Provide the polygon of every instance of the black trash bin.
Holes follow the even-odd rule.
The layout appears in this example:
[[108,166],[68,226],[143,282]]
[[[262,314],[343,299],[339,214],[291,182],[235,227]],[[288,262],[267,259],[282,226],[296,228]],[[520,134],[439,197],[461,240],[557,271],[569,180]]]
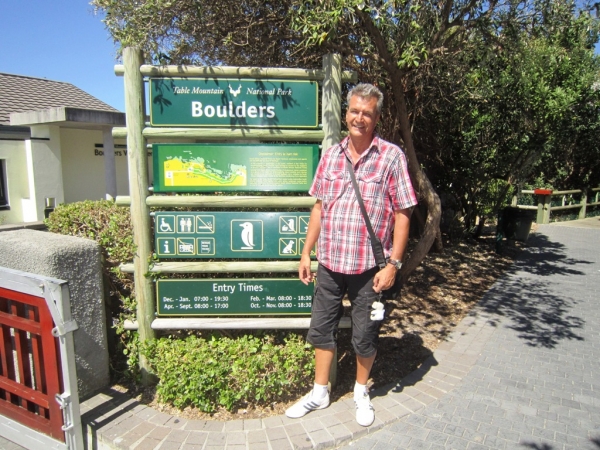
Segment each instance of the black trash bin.
[[537,211],[533,210],[527,210],[514,207],[506,207],[499,213],[498,227],[503,236],[508,239],[525,242],[527,239],[531,230],[532,224],[536,218]]

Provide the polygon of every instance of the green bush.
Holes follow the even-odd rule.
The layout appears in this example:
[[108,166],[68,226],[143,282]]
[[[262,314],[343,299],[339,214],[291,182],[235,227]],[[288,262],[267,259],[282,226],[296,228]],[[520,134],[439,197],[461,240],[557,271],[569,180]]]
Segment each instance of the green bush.
[[120,207],[113,202],[105,200],[97,201],[88,201],[58,205],[45,222],[50,232],[82,237],[97,241],[102,248],[104,258],[111,267],[117,266],[122,262],[128,262],[133,259],[134,249],[132,229],[129,209]]
[[302,338],[292,334],[281,340],[271,335],[260,336],[246,335],[235,338],[213,336],[204,338],[192,335],[182,339],[162,338],[151,341],[143,347],[143,352],[148,358],[152,368],[160,380],[157,386],[158,399],[179,408],[194,406],[205,412],[212,413],[222,406],[230,411],[249,404],[265,405],[295,397],[299,387],[309,385],[314,367],[312,351]]

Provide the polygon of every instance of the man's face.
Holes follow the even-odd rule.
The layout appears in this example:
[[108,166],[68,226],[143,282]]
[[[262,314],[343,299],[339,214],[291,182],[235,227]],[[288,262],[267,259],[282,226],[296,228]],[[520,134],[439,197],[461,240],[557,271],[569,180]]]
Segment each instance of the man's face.
[[346,121],[349,133],[351,137],[362,138],[371,138],[380,116],[377,113],[377,97],[369,97],[365,98],[355,95],[351,97],[346,115]]

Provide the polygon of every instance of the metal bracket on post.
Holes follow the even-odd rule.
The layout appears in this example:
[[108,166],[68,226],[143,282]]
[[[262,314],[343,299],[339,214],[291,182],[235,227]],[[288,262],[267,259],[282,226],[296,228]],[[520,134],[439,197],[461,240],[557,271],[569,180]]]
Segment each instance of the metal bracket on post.
[[52,329],[52,335],[56,337],[60,337],[78,329],[78,325],[75,320],[64,321],[63,316],[59,311],[57,304],[57,300],[60,296],[58,294],[62,288],[62,286],[56,286],[49,283],[40,284],[41,291],[49,293],[49,299],[46,303],[55,325],[55,328]]
[[71,399],[70,395],[65,393],[61,394],[56,394],[55,397],[56,402],[58,403],[62,412],[64,425],[60,428],[64,431],[67,431],[73,428],[73,423],[70,416],[70,407]]
[[77,322],[74,320],[70,320],[72,321],[62,323],[62,324],[58,325],[52,329],[52,335],[55,337],[59,337],[63,336],[68,333],[76,330],[79,328]]

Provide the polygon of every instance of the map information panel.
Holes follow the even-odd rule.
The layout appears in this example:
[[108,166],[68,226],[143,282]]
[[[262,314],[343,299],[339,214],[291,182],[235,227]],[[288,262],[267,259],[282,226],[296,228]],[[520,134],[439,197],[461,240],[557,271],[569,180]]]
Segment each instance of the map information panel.
[[254,258],[299,259],[305,240],[310,214],[295,212],[214,212],[156,212],[154,216],[155,224],[155,254],[160,259],[187,258]]
[[211,192],[234,191],[309,191],[319,159],[319,145],[231,144],[153,144],[154,192]]
[[306,315],[311,313],[312,298],[314,291],[314,284],[305,285],[297,279],[201,279],[157,280],[157,312],[159,316],[204,315]]

